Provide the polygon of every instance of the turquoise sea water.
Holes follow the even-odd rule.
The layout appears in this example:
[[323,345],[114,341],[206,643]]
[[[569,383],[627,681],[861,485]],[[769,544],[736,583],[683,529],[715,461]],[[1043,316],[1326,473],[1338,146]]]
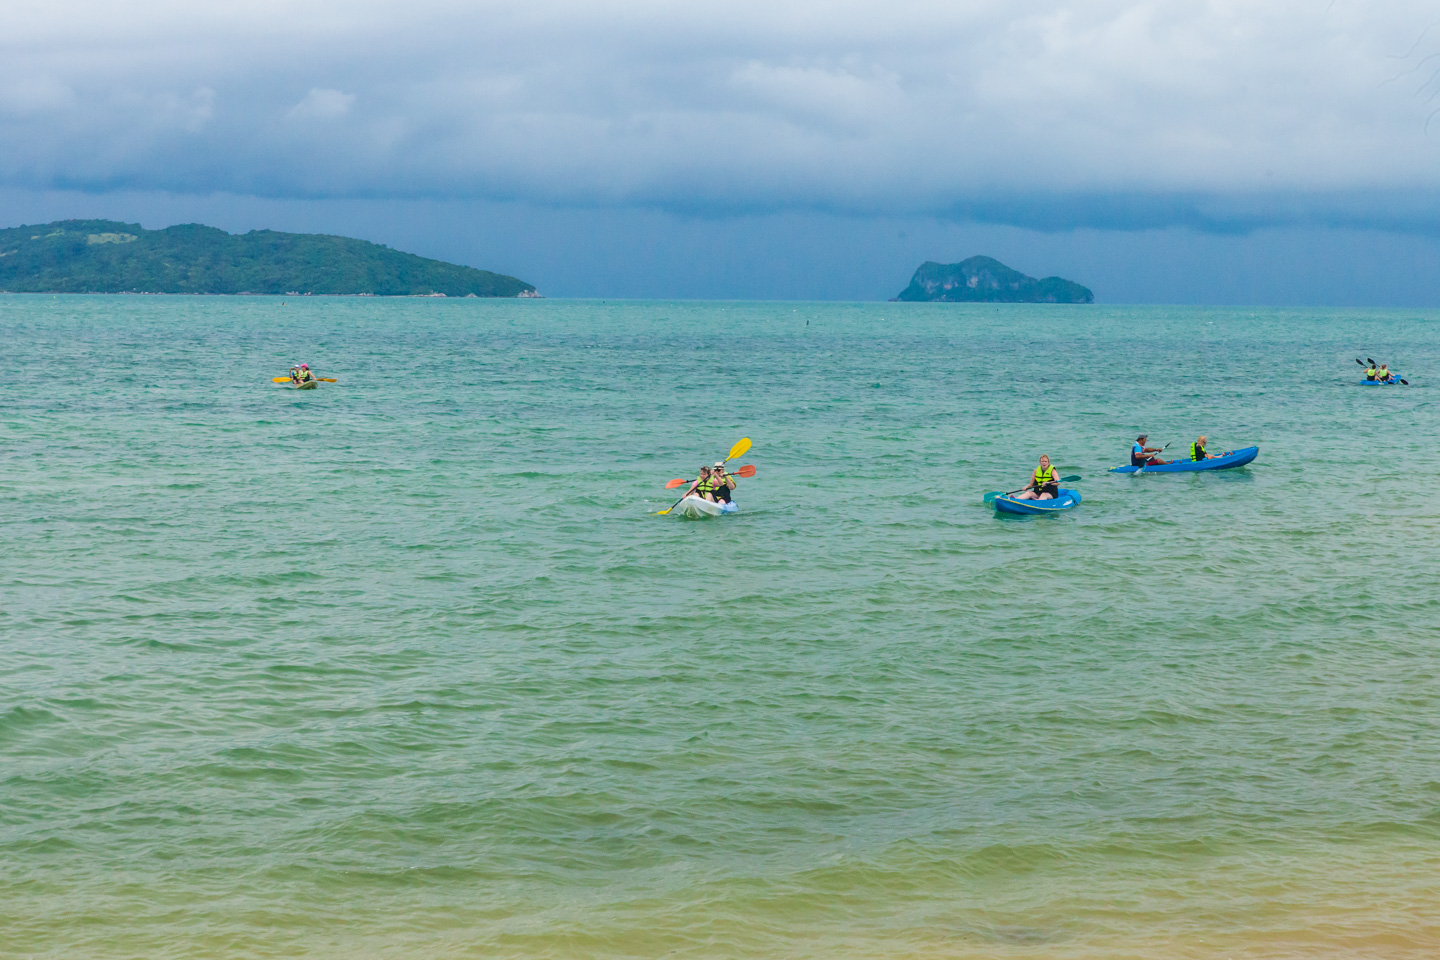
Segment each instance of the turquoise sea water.
[[[0,402],[0,956],[48,958],[865,957],[1011,958],[1434,957],[1440,950],[1440,541],[1437,313],[1146,308],[0,296]],[[672,502],[662,484],[722,455],[742,435],[753,439],[737,517],[701,522],[649,515]],[[1140,428],[1176,452],[1202,431],[1215,451],[1259,443],[1260,459],[1230,474],[1130,478],[1108,475]],[[1022,485],[1041,451],[1082,480],[1083,506],[1063,517],[998,519],[981,495]],[[302,358],[342,382],[299,394],[268,382]],[[1414,387],[1360,388],[1354,356],[1391,360]]]

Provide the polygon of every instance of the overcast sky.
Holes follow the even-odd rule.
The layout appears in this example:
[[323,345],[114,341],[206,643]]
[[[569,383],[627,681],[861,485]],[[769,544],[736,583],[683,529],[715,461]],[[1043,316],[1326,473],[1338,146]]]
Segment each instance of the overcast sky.
[[1094,286],[1100,299],[1440,304],[1440,8],[1430,3],[1327,0],[1141,3],[1122,0],[812,2],[378,2],[10,0],[0,35],[0,220],[6,225],[82,215],[115,216],[153,227],[193,219],[236,230],[258,226],[342,232],[514,274],[565,295],[878,297],[895,294],[921,259],[953,260],[987,252],[1033,274],[1060,273]]

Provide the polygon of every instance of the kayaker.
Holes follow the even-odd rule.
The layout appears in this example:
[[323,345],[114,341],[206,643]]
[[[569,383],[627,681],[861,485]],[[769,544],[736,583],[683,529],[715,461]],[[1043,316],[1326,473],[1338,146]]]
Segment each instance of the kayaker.
[[1205,447],[1208,437],[1202,434],[1197,440],[1190,445],[1190,460],[1193,462],[1218,458],[1214,455],[1210,455],[1206,453]]
[[714,483],[715,502],[726,503],[731,502],[732,498],[731,491],[737,486],[737,481],[734,476],[727,473],[724,468],[724,461],[715,464],[711,471],[712,482]]
[[303,383],[311,381],[314,377],[309,368],[308,364],[302,363],[297,370],[292,373],[292,377],[299,383]]
[[1019,493],[1015,495],[1013,499],[1024,500],[1044,500],[1057,498],[1059,492],[1058,481],[1058,475],[1051,465],[1048,455],[1042,454],[1039,459],[1039,465],[1033,473],[1030,483]]
[[1376,381],[1378,373],[1376,366],[1373,364],[1366,368],[1364,373],[1366,381]]
[[1392,381],[1393,375],[1389,370],[1387,364],[1382,363],[1379,369],[1376,373],[1376,380],[1383,383]]
[[714,493],[714,482],[711,476],[711,468],[707,466],[701,466],[699,475],[685,495],[687,497],[693,495],[713,502],[715,500]]
[[1137,467],[1143,467],[1147,465],[1159,465],[1167,462],[1154,455],[1162,452],[1164,448],[1158,448],[1147,446],[1148,435],[1142,434],[1137,437],[1135,442],[1132,446],[1131,457],[1131,465]]

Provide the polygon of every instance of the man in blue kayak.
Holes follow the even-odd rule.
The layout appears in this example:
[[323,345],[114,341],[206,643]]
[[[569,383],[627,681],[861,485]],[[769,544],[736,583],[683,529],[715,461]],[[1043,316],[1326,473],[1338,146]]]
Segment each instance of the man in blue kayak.
[[1190,445],[1190,461],[1195,462],[1202,461],[1208,459],[1216,459],[1216,456],[1207,454],[1205,449],[1205,445],[1208,439],[1207,435],[1201,435],[1197,440]]
[[1373,363],[1365,369],[1364,376],[1366,381],[1374,381],[1377,379],[1378,371],[1375,365]]
[[1148,435],[1142,434],[1137,437],[1135,442],[1132,446],[1131,457],[1131,466],[1142,467],[1149,465],[1160,465],[1168,462],[1156,456],[1164,449],[1146,446]]

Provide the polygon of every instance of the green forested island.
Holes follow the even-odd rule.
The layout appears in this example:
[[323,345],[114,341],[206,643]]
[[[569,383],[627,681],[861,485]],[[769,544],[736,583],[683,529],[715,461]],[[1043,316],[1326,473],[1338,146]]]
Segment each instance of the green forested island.
[[407,254],[382,245],[346,237],[258,230],[239,235],[199,224],[176,225],[160,230],[145,230],[138,225],[102,220],[72,220],[0,230],[0,292],[378,295],[383,296],[538,297],[535,286],[509,276]]
[[943,264],[927,261],[916,270],[908,287],[894,299],[901,301],[1062,303],[1093,303],[1092,290],[1076,283],[1055,276],[1037,280],[1011,268],[990,257],[976,256],[954,264]]

